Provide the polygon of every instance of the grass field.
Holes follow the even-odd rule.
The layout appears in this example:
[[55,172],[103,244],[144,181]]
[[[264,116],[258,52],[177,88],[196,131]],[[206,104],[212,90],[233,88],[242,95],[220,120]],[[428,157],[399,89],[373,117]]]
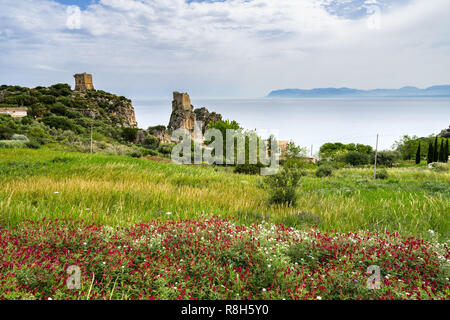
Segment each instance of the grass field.
[[330,178],[316,178],[313,170],[309,170],[298,191],[300,196],[295,207],[268,205],[266,192],[258,186],[263,177],[233,174],[229,168],[206,166],[179,166],[172,164],[117,156],[93,155],[44,149],[35,150],[23,149],[0,149],[0,225],[8,228],[16,226],[25,219],[39,220],[44,217],[54,219],[69,218],[108,225],[128,226],[156,219],[190,219],[215,216],[220,217],[234,217],[237,223],[248,224],[263,221],[282,224],[292,227],[316,226],[321,230],[335,230],[341,232],[362,230],[399,232],[403,235],[444,242],[449,240],[450,202],[450,171],[436,171],[422,167],[388,169],[389,179],[372,182],[372,169],[339,169]]

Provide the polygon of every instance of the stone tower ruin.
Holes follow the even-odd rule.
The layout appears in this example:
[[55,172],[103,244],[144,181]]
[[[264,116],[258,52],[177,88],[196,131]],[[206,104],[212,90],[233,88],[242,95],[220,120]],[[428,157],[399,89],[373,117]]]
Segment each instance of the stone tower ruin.
[[194,130],[195,121],[200,121],[202,124],[202,129],[203,131],[208,127],[210,122],[215,121],[221,120],[223,118],[220,114],[213,112],[210,113],[205,107],[196,109],[194,111],[194,107],[191,103],[189,95],[186,93],[181,93],[177,91],[173,92],[172,111],[168,127],[169,131],[172,131],[180,128],[189,130],[190,131]]
[[81,74],[76,74],[74,75],[75,81],[75,90],[78,91],[94,90],[92,75],[85,72]]

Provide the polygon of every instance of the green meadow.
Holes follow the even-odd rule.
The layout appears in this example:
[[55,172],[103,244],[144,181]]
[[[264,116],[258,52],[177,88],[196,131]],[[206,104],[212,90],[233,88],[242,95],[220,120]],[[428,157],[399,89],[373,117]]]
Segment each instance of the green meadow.
[[138,158],[59,151],[46,147],[36,150],[16,148],[10,149],[0,149],[0,225],[7,228],[16,226],[25,219],[38,220],[44,218],[60,219],[67,218],[116,226],[124,226],[156,219],[193,219],[203,217],[233,217],[238,223],[247,224],[263,221],[278,223],[297,228],[315,226],[321,230],[332,230],[347,232],[362,230],[377,231],[397,231],[405,236],[413,236],[443,242],[449,240],[450,202],[450,171],[429,169],[425,166],[416,166],[386,169],[390,178],[373,182],[373,168],[345,168],[334,171],[331,177],[321,178],[315,177],[315,169],[306,169],[307,174],[298,189],[299,198],[295,206],[269,205],[267,192],[260,187],[263,177],[233,173],[231,168],[215,166],[184,166]]

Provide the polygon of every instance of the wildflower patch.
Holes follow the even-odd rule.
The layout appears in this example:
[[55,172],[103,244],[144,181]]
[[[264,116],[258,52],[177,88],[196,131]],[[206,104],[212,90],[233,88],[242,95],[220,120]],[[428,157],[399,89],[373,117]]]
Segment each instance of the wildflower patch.
[[0,229],[0,299],[244,299],[448,299],[450,294],[449,271],[450,252],[447,245],[415,238],[405,238],[396,233],[352,233],[320,232],[314,229],[296,230],[281,225],[263,224],[243,226],[224,219],[214,218],[204,220],[168,221],[164,222],[157,220],[124,228],[117,228],[66,220],[25,221],[14,229]]

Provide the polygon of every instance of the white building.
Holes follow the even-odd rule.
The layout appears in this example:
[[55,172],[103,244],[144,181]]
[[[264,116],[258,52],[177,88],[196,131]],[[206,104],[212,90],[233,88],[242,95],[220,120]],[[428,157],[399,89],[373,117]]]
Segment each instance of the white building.
[[7,114],[11,115],[14,118],[18,118],[27,116],[27,108],[25,107],[18,107],[14,108],[0,108],[0,114]]

